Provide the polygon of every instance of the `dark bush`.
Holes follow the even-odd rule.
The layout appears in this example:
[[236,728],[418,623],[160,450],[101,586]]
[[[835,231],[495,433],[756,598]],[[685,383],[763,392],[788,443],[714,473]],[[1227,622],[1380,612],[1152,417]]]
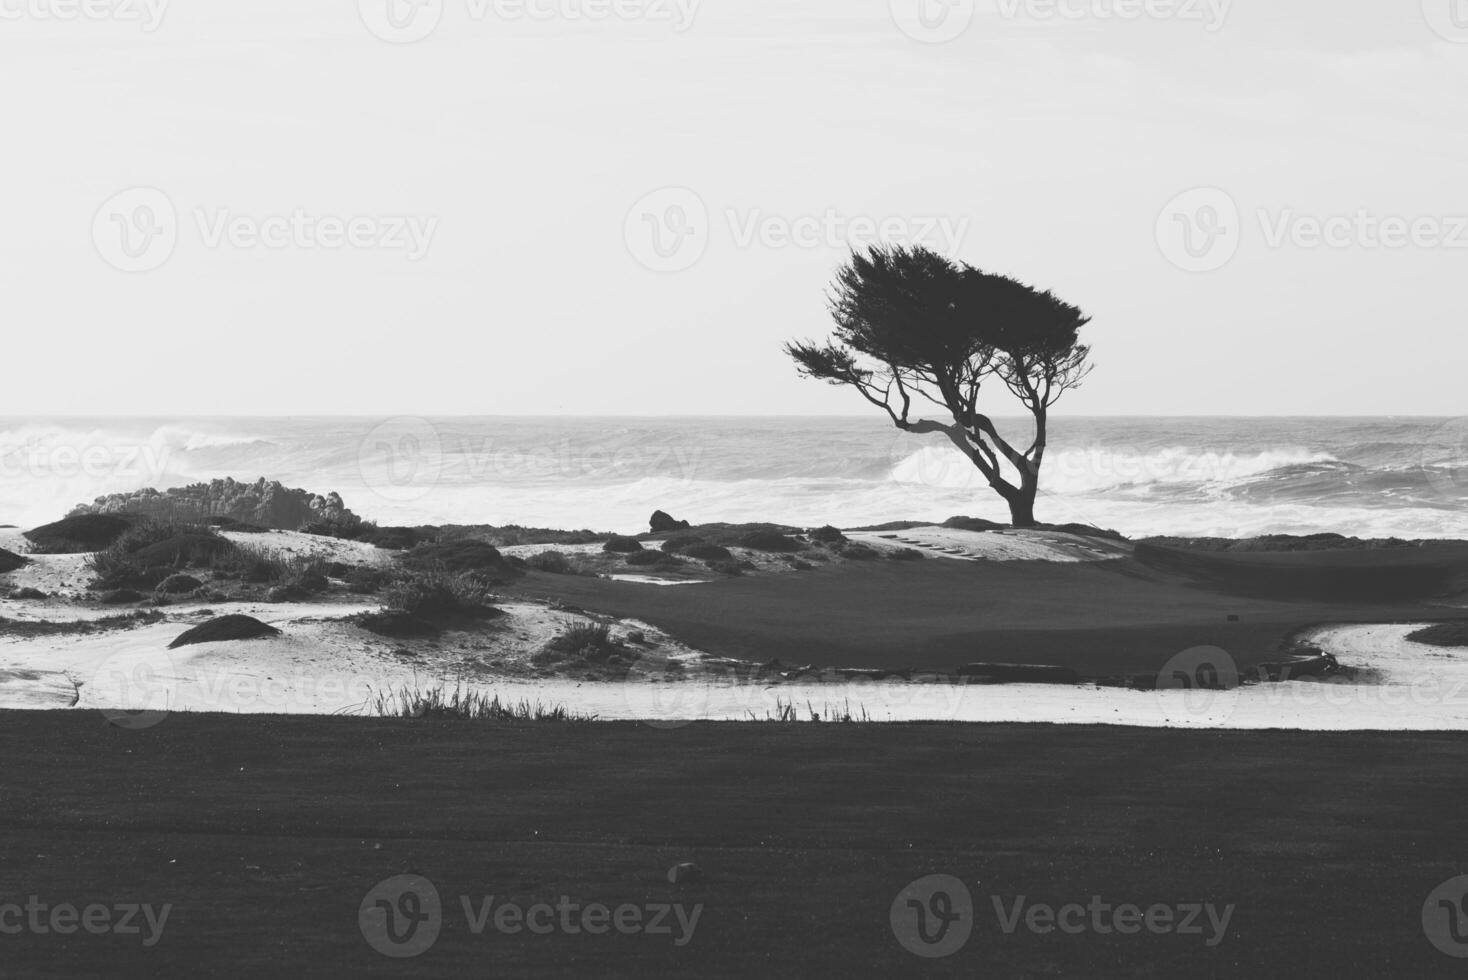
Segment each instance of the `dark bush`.
[[746,567],[743,563],[730,560],[728,561],[721,561],[711,562],[709,567],[714,571],[727,576],[735,577],[743,575]]
[[628,652],[624,645],[612,639],[609,626],[605,624],[589,623],[567,624],[559,634],[548,642],[540,653],[534,658],[537,663],[552,663],[572,659],[599,664],[626,660]]
[[179,573],[167,577],[157,586],[158,590],[164,594],[175,595],[192,592],[202,587],[203,583],[200,580],[186,574]]
[[624,554],[638,552],[643,550],[642,544],[635,538],[620,536],[614,536],[604,543],[603,550],[609,553],[620,553]]
[[248,616],[232,614],[210,620],[186,631],[168,645],[170,649],[195,644],[261,638],[281,634],[279,630]]
[[876,550],[864,544],[852,543],[842,548],[839,552],[841,557],[849,560],[864,561],[877,560],[880,556]]
[[659,551],[644,550],[627,555],[626,562],[629,566],[642,567],[655,565],[669,560],[672,556]]
[[266,594],[266,601],[273,603],[294,602],[301,602],[310,599],[312,594],[300,586],[292,584],[287,584],[274,587],[268,590]]
[[451,574],[440,572],[427,572],[397,580],[386,588],[384,596],[386,610],[405,613],[411,616],[428,619],[455,617],[484,617],[498,614],[491,603],[488,591],[472,574]]
[[119,589],[104,593],[99,599],[102,604],[113,605],[127,604],[139,602],[145,598],[144,594],[131,589]]
[[237,547],[227,539],[208,531],[183,531],[129,550],[134,561],[143,568],[160,567],[184,568],[208,566],[219,558],[235,554]]
[[745,535],[739,542],[741,546],[754,550],[782,553],[790,553],[802,550],[804,545],[787,535],[774,531],[757,531]]
[[827,525],[809,532],[809,536],[812,541],[824,544],[837,544],[847,542],[847,538],[841,531],[833,526]]
[[550,574],[565,575],[577,574],[577,570],[570,557],[563,552],[552,550],[542,552],[532,555],[525,559],[527,566],[532,569]]
[[138,521],[132,515],[104,514],[77,514],[23,533],[34,552],[46,554],[73,554],[99,551],[114,543]]
[[372,524],[363,520],[358,516],[348,511],[335,515],[330,515],[304,525],[301,530],[305,533],[317,536],[324,536],[355,541],[374,528]]
[[359,539],[385,550],[407,550],[435,536],[426,534],[415,528],[400,526],[388,526],[390,527],[373,528],[362,534]]
[[1407,638],[1409,641],[1442,647],[1468,647],[1468,622],[1446,622],[1433,625],[1409,634]]
[[907,548],[900,548],[887,553],[886,557],[890,560],[903,561],[923,560],[926,556],[921,552],[915,549]]
[[682,553],[688,557],[709,562],[731,562],[734,556],[728,549],[718,545],[710,544],[696,544],[685,549]]
[[348,591],[354,594],[363,595],[376,593],[390,581],[390,577],[387,573],[380,569],[369,567],[358,567],[350,570],[344,577]]
[[452,573],[475,573],[481,581],[491,584],[503,584],[517,579],[522,572],[511,565],[494,545],[475,539],[462,539],[453,541],[420,544],[398,556],[404,566],[417,570],[440,570]]
[[661,550],[667,553],[686,553],[686,549],[706,543],[706,539],[697,536],[687,535],[676,535],[664,541],[661,545]]
[[0,549],[0,574],[11,572],[22,567],[28,563],[28,560],[5,549]]

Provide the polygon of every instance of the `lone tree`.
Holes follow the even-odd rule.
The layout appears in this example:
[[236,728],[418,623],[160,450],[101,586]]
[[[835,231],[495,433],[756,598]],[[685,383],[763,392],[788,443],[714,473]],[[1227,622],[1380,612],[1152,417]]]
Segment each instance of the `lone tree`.
[[[823,345],[812,341],[785,345],[802,375],[853,388],[872,404],[885,411],[899,429],[915,434],[942,433],[978,468],[993,489],[1008,503],[1014,526],[1034,526],[1034,504],[1047,442],[1048,411],[1066,391],[1078,386],[1089,373],[1089,346],[1079,343],[1078,331],[1090,321],[1077,307],[1013,279],[954,262],[923,247],[876,247],[854,256],[835,277],[828,305],[837,329]],[[1033,416],[1033,441],[1023,451],[1002,437],[988,415],[979,411],[978,400],[985,385],[1010,392]],[[942,410],[948,420],[914,418],[915,403],[925,401]]]

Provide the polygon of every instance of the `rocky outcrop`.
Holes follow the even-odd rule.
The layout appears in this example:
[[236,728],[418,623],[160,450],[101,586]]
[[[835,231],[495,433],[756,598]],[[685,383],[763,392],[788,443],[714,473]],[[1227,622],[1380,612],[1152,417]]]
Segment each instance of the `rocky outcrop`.
[[691,526],[687,520],[675,520],[672,516],[661,510],[656,510],[650,518],[650,528],[652,533],[662,533],[687,529]]
[[260,480],[246,483],[227,478],[160,491],[152,488],[100,497],[91,504],[78,505],[70,515],[132,513],[167,520],[200,521],[221,517],[275,529],[296,530],[312,522],[356,517],[345,507],[340,496],[334,492],[322,496],[302,489],[288,488],[277,481]]

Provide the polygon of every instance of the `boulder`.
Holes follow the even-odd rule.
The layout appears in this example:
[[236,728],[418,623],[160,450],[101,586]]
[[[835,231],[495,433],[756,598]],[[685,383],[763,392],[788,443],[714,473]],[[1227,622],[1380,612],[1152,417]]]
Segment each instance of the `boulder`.
[[662,533],[688,529],[692,525],[686,520],[678,521],[662,510],[656,510],[650,518],[650,528],[652,533]]

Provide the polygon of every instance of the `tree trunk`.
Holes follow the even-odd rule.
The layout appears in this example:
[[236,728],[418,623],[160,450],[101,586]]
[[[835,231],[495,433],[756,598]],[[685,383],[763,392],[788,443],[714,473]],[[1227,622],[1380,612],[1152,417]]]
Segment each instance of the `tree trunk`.
[[1012,525],[1021,528],[1034,527],[1037,523],[1034,513],[1034,506],[1038,488],[1038,477],[1026,474],[1020,486],[996,487],[1009,505]]
[[1035,489],[1031,488],[1027,490],[1021,490],[1013,496],[1007,498],[1011,514],[1011,522],[1013,526],[1021,528],[1034,527],[1037,523],[1034,514]]

